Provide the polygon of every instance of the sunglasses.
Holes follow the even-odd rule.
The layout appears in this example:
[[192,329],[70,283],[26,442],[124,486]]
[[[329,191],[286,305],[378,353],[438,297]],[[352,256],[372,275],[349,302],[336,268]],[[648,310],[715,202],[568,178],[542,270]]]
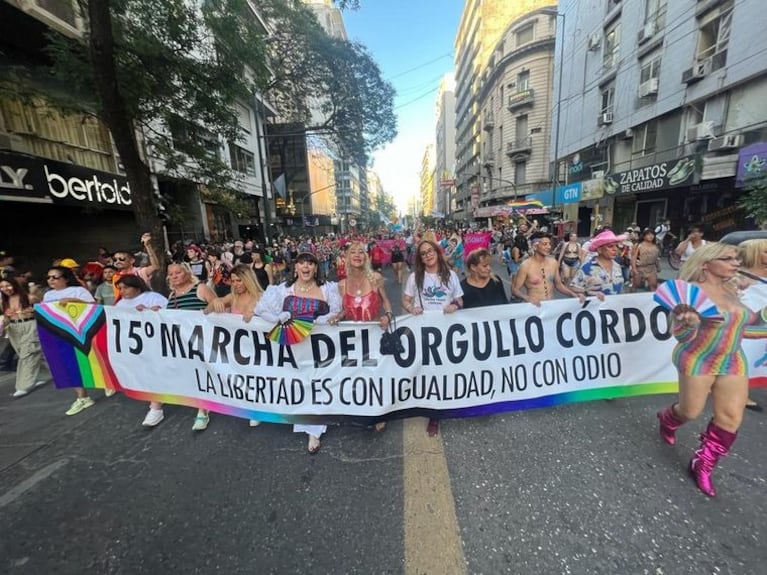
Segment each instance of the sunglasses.
[[62,276],[49,275],[45,277],[49,280],[54,280],[61,279],[64,277]]
[[124,262],[128,261],[128,258],[126,257],[114,257],[113,260],[115,261]]

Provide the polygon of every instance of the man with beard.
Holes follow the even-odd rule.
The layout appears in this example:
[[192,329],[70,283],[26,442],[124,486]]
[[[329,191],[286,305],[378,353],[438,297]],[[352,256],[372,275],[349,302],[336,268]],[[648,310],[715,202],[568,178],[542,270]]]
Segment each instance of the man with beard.
[[127,275],[135,275],[141,278],[147,285],[151,285],[151,279],[153,274],[161,268],[159,259],[154,249],[151,244],[151,234],[145,232],[141,237],[141,243],[149,257],[150,265],[141,267],[135,267],[135,256],[127,250],[116,251],[113,255],[113,264],[116,270],[112,279],[113,286],[115,287],[115,304],[120,298],[120,291],[116,288],[120,278]]

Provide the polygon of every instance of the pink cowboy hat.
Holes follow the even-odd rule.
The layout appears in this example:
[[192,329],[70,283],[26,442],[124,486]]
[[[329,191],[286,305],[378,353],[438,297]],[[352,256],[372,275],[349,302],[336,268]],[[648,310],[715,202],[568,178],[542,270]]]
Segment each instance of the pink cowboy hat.
[[596,235],[589,243],[589,250],[593,252],[604,246],[625,241],[627,239],[627,235],[623,234],[616,236],[612,230],[606,230]]

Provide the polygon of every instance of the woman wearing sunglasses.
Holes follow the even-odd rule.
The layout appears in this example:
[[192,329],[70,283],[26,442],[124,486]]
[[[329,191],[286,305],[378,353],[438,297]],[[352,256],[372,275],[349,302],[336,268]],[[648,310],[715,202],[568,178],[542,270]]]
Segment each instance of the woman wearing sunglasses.
[[677,402],[658,413],[661,438],[670,445],[675,444],[675,432],[685,422],[695,419],[702,413],[709,395],[713,398],[713,417],[702,434],[700,447],[695,452],[689,464],[689,470],[701,491],[712,498],[716,494],[711,475],[720,458],[728,454],[736,438],[742,419],[748,393],[748,364],[740,343],[743,338],[767,338],[767,307],[759,313],[753,312],[741,303],[734,280],[741,262],[736,247],[720,243],[710,243],[695,250],[680,270],[679,278],[699,287],[716,306],[721,317],[717,319],[701,317],[692,306],[680,304],[671,313],[671,331],[678,343],[674,349],[672,360],[679,374],[679,397]]
[[[95,300],[89,291],[81,285],[71,269],[61,266],[53,266],[48,271],[46,278],[49,289],[43,296],[43,303],[52,303],[56,302],[60,304],[73,303],[95,303]],[[87,395],[87,391],[83,388],[75,388],[77,397],[66,414],[71,416],[79,413],[85,409],[94,405],[94,401]]]

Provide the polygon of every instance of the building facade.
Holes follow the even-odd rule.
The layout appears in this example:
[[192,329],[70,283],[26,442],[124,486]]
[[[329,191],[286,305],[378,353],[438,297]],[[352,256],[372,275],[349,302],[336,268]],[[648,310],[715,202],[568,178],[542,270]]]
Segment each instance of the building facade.
[[479,97],[481,89],[481,76],[499,40],[513,21],[532,10],[549,5],[551,1],[537,0],[512,1],[506,0],[467,0],[464,7],[455,40],[456,122],[456,181],[455,208],[451,215],[455,220],[470,221],[473,217],[473,210],[477,207],[481,184],[481,170],[480,145],[482,128]]
[[455,82],[453,74],[449,73],[445,75],[440,83],[435,109],[436,114],[435,151],[434,205],[430,215],[439,218],[445,218],[453,211],[455,202]]
[[481,166],[479,204],[472,214],[476,217],[487,218],[493,213],[493,207],[551,188],[549,152],[550,115],[553,85],[553,58],[557,17],[555,5],[530,12],[512,22],[499,41],[481,77],[481,87],[478,97],[482,123],[480,154]]
[[742,191],[736,176],[739,168],[767,138],[767,110],[762,103],[767,93],[767,66],[760,56],[767,52],[763,3],[756,0],[564,0],[559,9],[566,20],[561,51],[557,49],[557,78],[561,70],[562,83],[553,89],[559,104],[554,107],[552,141],[559,140],[558,149],[552,151],[561,176],[572,190],[566,208],[585,236],[597,225],[609,223],[618,230],[635,221],[640,227],[653,227],[661,218],[671,218],[673,233],[680,235],[693,224],[703,224],[708,237],[717,238],[732,230],[752,225],[736,202]]

